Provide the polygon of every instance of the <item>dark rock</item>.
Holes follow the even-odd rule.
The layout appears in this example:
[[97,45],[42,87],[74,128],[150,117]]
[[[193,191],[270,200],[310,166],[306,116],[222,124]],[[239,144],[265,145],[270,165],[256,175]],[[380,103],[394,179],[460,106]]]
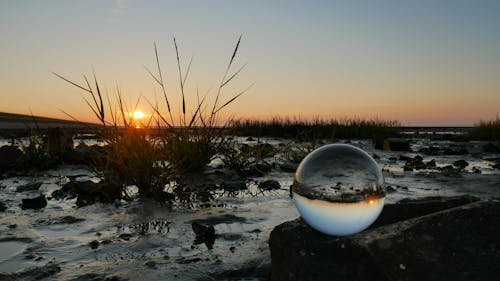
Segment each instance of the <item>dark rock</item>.
[[43,183],[41,182],[32,182],[34,183],[25,184],[27,185],[18,186],[16,189],[17,192],[34,191],[39,190],[39,189]]
[[235,181],[226,181],[221,183],[221,188],[222,188],[226,191],[236,191],[245,190],[247,189],[246,182],[242,180],[237,180]]
[[413,158],[414,159],[407,160],[403,168],[405,172],[406,171],[409,171],[425,169],[427,168],[427,165],[423,163],[423,158],[420,156],[418,155]]
[[255,146],[255,156],[258,158],[263,158],[270,157],[274,156],[275,152],[275,150],[273,146],[271,144],[267,143],[261,143]]
[[15,167],[22,155],[22,151],[20,150],[18,146],[10,145],[7,145],[0,147],[0,170],[5,169],[10,169],[14,167]]
[[85,220],[86,219],[78,218],[69,215],[67,216],[63,216],[54,218],[46,219],[40,219],[35,222],[40,225],[50,225],[69,224],[73,224],[81,222]]
[[384,140],[383,149],[387,151],[403,151],[412,152],[410,145],[408,140],[397,138],[388,138]]
[[129,241],[133,236],[133,235],[128,233],[124,233],[120,235],[119,234],[119,238],[125,240],[125,241]]
[[40,209],[45,207],[46,205],[47,207],[47,201],[44,194],[39,196],[34,198],[30,198],[22,199],[22,206],[21,206],[23,210],[26,209]]
[[44,266],[40,267],[31,267],[22,271],[18,271],[14,273],[0,273],[0,281],[15,280],[42,280],[50,277],[61,271],[61,269],[59,265],[50,262]]
[[475,167],[472,168],[473,173],[477,174],[481,174],[482,172],[479,168]]
[[394,134],[388,134],[376,133],[375,135],[374,133],[372,140],[372,144],[375,149],[383,150],[384,148],[384,141],[388,138],[393,138],[397,136]]
[[492,143],[487,143],[482,147],[484,152],[491,153],[500,153],[500,148],[499,146]]
[[498,252],[500,241],[498,234],[498,214],[500,210],[500,203],[493,201],[480,201],[368,230],[351,236],[341,237],[327,236],[312,229],[301,218],[279,225],[272,231],[269,241],[272,260],[272,280],[408,280],[496,280],[500,272],[500,256]]
[[254,141],[256,140],[252,137],[248,137],[247,136],[246,141]]
[[88,246],[89,245],[91,249],[96,249],[98,248],[100,244],[97,240],[94,240],[90,242],[89,242]]
[[205,226],[197,222],[193,222],[192,225],[192,229],[195,234],[195,238],[193,242],[194,245],[196,245],[204,243],[207,247],[208,249],[212,249],[215,241],[216,236],[214,227],[210,225],[211,226]]
[[281,188],[281,187],[278,181],[274,180],[265,180],[267,181],[260,182],[258,186],[259,189],[264,190],[276,190]]
[[7,210],[7,205],[5,203],[1,202],[0,203],[0,212],[5,212],[6,208]]
[[154,261],[147,261],[145,264],[145,266],[152,269],[156,269],[157,267],[157,263]]
[[464,196],[448,197],[429,197],[418,199],[403,199],[394,204],[389,204],[385,205],[380,215],[374,223],[369,228],[373,228],[401,221],[426,215],[432,213],[448,209],[478,201],[479,198],[465,195]]
[[427,169],[432,169],[436,168],[436,163],[434,159],[431,160],[426,163],[425,164]]
[[96,202],[107,203],[114,203],[116,199],[121,199],[121,187],[111,184],[103,182],[95,183],[91,181],[80,182],[70,181],[63,186],[60,190],[57,190],[52,193],[52,198],[57,199],[72,198],[77,197],[76,205],[80,207],[92,204]]
[[280,164],[279,167],[281,170],[281,171],[289,173],[294,173],[296,170],[298,166],[298,164],[288,163],[283,163],[285,164]]
[[70,280],[73,281],[121,281],[128,280],[121,277],[115,276],[111,276],[109,277],[105,275],[94,273],[88,273],[79,276],[73,279]]
[[453,161],[453,166],[459,169],[463,169],[469,165],[469,163],[467,161],[463,160],[459,160],[454,162]]

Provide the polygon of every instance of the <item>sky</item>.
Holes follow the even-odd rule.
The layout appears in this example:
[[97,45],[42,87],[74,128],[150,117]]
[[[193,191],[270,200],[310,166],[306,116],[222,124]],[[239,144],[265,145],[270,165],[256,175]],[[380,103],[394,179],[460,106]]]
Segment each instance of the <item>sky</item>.
[[233,68],[245,67],[220,95],[223,102],[253,84],[249,90],[223,111],[225,115],[234,115],[238,118],[265,119],[278,116],[284,117],[359,118],[397,120],[408,126],[469,126],[481,120],[496,118],[500,111],[500,1],[425,0],[337,1],[206,0],[160,1],[134,0],[85,0],[75,1],[49,0],[45,1],[3,0],[0,5],[0,112],[29,114],[68,119],[66,112],[83,121],[96,121],[83,99],[88,96],[84,92],[54,76],[52,71],[78,83],[84,83],[83,75],[92,76],[94,71],[103,91],[113,97],[119,87],[126,103],[132,106],[140,96],[139,108],[146,113],[152,112],[150,104],[158,101],[161,111],[167,110],[160,89],[145,68],[156,71],[155,43],[174,112],[180,109],[180,89],[173,38],[177,40],[183,72],[192,57],[192,64],[185,88],[188,113],[195,110],[197,92],[212,102],[233,50],[240,34],[242,39]]

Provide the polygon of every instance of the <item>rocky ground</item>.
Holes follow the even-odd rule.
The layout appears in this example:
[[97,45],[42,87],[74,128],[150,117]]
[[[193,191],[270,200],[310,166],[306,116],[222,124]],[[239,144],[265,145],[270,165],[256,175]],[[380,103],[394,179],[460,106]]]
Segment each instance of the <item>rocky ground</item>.
[[[268,246],[269,236],[276,226],[300,217],[289,196],[289,188],[293,181],[293,172],[298,163],[284,161],[279,149],[265,160],[267,165],[244,176],[238,175],[226,168],[220,160],[215,159],[204,173],[190,176],[186,184],[210,188],[208,193],[202,193],[171,205],[138,199],[108,203],[78,204],[79,193],[71,193],[68,184],[77,186],[100,181],[93,172],[82,166],[66,166],[42,172],[3,175],[0,182],[0,280],[30,280],[34,279],[65,280],[269,280],[271,273],[271,253]],[[403,200],[423,198],[433,196],[447,197],[461,195],[470,195],[480,200],[500,199],[500,153],[497,145],[484,142],[463,142],[431,138],[417,137],[410,140],[404,152],[374,149],[371,140],[342,141],[362,148],[374,157],[383,171],[387,187],[386,205]],[[291,140],[240,138],[241,142],[251,146],[264,142],[275,148],[290,144]],[[135,194],[132,186],[129,193]]]

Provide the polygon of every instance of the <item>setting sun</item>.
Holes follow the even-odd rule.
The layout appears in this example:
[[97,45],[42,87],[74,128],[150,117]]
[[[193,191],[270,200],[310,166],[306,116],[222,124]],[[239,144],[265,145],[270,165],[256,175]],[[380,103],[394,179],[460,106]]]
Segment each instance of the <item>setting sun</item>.
[[142,111],[135,111],[133,114],[133,118],[136,119],[142,119],[146,116],[145,115]]

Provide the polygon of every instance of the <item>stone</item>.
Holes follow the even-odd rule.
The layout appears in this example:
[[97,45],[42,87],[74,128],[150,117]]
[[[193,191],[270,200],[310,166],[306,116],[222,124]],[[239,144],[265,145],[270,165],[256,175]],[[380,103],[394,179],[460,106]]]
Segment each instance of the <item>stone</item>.
[[262,182],[261,181],[258,185],[258,188],[262,190],[277,190],[281,188],[281,186],[278,181],[274,180],[266,180]]
[[453,166],[459,169],[463,169],[469,165],[469,163],[467,161],[463,160],[458,160],[454,162],[453,161]]
[[6,208],[7,210],[7,205],[5,203],[1,202],[0,203],[0,212],[5,212]]
[[41,209],[47,206],[47,201],[44,194],[39,196],[34,198],[28,198],[22,199],[22,206],[21,206],[23,210],[28,209]]
[[1,147],[0,148],[0,170],[5,169],[10,169],[16,166],[23,153],[22,152],[19,148],[18,146],[10,145],[6,145]]
[[[62,268],[57,264],[50,262],[44,266],[36,267],[30,267],[24,270],[11,273],[0,273],[0,281],[15,280],[45,280],[50,277],[60,272]],[[56,278],[50,280],[56,280]]]
[[407,160],[403,168],[404,171],[409,171],[425,169],[427,168],[427,166],[424,162],[423,164],[423,158],[420,156],[418,155],[413,158],[408,160]]
[[[378,226],[352,236],[340,237],[327,236],[312,229],[300,218],[277,226],[272,232],[269,240],[272,262],[272,280],[409,280],[496,280],[500,272],[500,256],[498,252],[500,241],[498,234],[498,214],[500,210],[500,201],[479,201],[428,214],[430,205],[437,209],[467,202],[468,198],[456,199],[449,205],[439,207],[439,202],[422,204],[419,209],[413,205],[414,210],[389,220]],[[394,214],[398,207],[388,211]],[[404,201],[398,208],[405,205]]]
[[226,181],[221,183],[221,188],[222,188],[226,191],[236,191],[245,190],[247,189],[246,182],[242,180],[236,180],[234,181]]
[[70,181],[64,185],[60,190],[56,190],[52,193],[52,197],[58,200],[66,198],[70,199],[76,197],[77,197],[76,205],[79,207],[87,206],[96,202],[107,203],[114,203],[116,199],[121,199],[121,187],[108,183],[103,182],[95,183],[91,181],[78,182],[74,181]]
[[216,238],[215,229],[212,225],[206,226],[201,224],[197,222],[193,222],[192,225],[192,229],[195,234],[195,238],[193,242],[194,245],[196,245],[204,243],[207,247],[208,249],[212,249]]
[[18,186],[16,189],[17,192],[34,191],[39,190],[39,189],[43,183],[41,182],[32,182],[34,183],[25,184],[27,185]]
[[384,140],[383,146],[383,150],[390,151],[399,151],[412,152],[410,145],[408,140],[399,138],[388,138]]

